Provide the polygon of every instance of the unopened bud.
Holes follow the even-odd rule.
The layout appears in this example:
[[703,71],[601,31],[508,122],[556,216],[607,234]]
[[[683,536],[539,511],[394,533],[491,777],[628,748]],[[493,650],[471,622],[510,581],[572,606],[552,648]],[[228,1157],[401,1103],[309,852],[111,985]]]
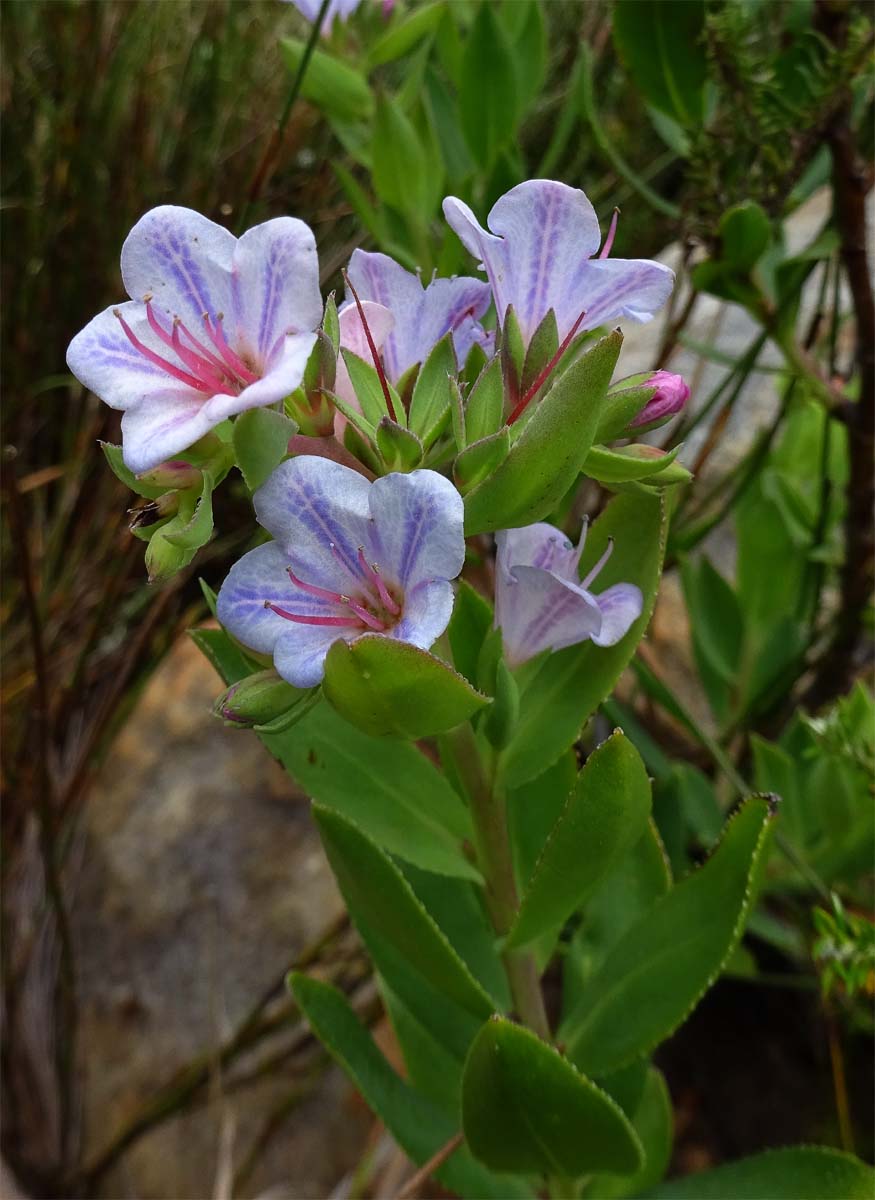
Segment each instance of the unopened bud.
[[291,724],[299,710],[301,716],[310,706],[306,701],[312,701],[318,689],[298,689],[289,684],[279,676],[275,670],[269,669],[248,676],[234,684],[218,698],[212,711],[226,723],[244,728],[262,727],[272,725],[278,729],[283,718],[288,717]]
[[153,500],[144,500],[128,510],[128,514],[131,518],[129,526],[131,530],[145,529],[175,515],[178,511],[179,503],[178,495],[175,491],[166,493]]
[[646,386],[656,388],[656,392],[632,422],[630,428],[640,429],[644,426],[651,427],[663,422],[683,409],[690,396],[690,390],[682,375],[659,369],[647,379]]
[[156,467],[137,476],[139,481],[151,487],[163,487],[174,491],[202,485],[202,472],[187,462],[180,459],[163,463]]
[[306,365],[302,384],[286,401],[286,411],[299,425],[300,432],[306,436],[319,437],[332,435],[334,428],[335,409],[326,395],[334,390],[336,375],[336,356],[332,341],[324,331],[320,330]]

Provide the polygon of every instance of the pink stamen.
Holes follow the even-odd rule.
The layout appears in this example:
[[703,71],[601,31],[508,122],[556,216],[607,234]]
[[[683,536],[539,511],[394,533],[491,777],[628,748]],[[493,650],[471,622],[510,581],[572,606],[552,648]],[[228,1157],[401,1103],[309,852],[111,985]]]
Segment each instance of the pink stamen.
[[[180,317],[176,316],[174,321],[182,335],[187,338],[197,354],[207,362],[211,364],[223,375],[227,375],[229,371],[228,364],[204,346],[202,342],[193,335]],[[237,380],[234,375],[235,383]]]
[[565,352],[577,331],[586,314],[582,311],[555,353],[520,399],[507,419],[506,423],[508,427],[520,417],[531,400],[537,393],[554,369]]
[[227,343],[222,323],[224,314],[217,314],[215,321],[215,327],[211,324],[209,314],[204,312],[203,319],[206,330],[210,338],[223,359],[244,382],[249,383],[255,382],[258,378],[246,365]]
[[[206,362],[195,353],[182,345],[179,334],[179,320],[175,319],[173,325],[173,332],[171,340],[174,351],[183,362],[212,390],[220,392],[229,390],[229,384],[227,378],[228,373],[226,368],[219,375],[210,363]],[[235,379],[232,384],[237,384]]]
[[620,211],[616,206],[613,211],[608,233],[603,246],[598,256],[599,259],[604,259],[609,256],[614,240],[617,228]]
[[383,632],[389,627],[370,613],[363,607],[347,599],[346,604],[367,626],[376,631]]
[[263,606],[285,619],[296,623],[319,626],[358,628],[360,622],[344,617],[332,617],[306,616],[292,613],[285,609],[266,600]]
[[582,588],[587,588],[597,577],[613,552],[614,542],[614,538],[609,538],[606,549],[595,565],[583,580],[581,584]]
[[342,604],[348,604],[348,597],[342,594],[307,583],[297,577],[290,566],[286,568],[290,579],[293,584],[305,592],[316,597]]
[[210,391],[201,380],[177,367],[148,347],[135,335],[119,310],[114,308],[113,313],[119,321],[125,334],[132,345],[149,361],[179,381],[200,392]]
[[575,570],[578,568],[582,555],[584,551],[588,533],[589,523],[589,515],[583,517],[581,531],[577,547],[576,548],[572,560]]
[[365,557],[363,547],[358,548],[358,559],[366,579],[376,587],[380,600],[385,608],[393,615],[398,616],[401,612],[401,608],[392,596],[382,578],[377,563],[369,564]]

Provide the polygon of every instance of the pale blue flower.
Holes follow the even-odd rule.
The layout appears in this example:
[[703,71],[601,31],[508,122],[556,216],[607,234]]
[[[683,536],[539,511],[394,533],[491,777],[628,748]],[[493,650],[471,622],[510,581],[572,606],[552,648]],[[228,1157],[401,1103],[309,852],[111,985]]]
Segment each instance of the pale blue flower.
[[550,309],[555,312],[560,342],[585,312],[578,329],[586,330],[623,318],[646,323],[666,301],[673,287],[674,273],[662,264],[648,260],[608,259],[615,224],[598,258],[601,235],[597,215],[583,191],[551,180],[529,180],[511,189],[494,204],[488,216],[488,230],[481,226],[469,206],[453,196],[445,199],[442,206],[447,220],[469,252],[481,261],[491,285],[499,321],[503,322],[508,306],[513,305],[526,344]]
[[510,666],[517,666],[546,650],[555,651],[590,639],[600,647],[618,643],[642,612],[642,593],[637,586],[620,582],[596,595],[589,589],[610,556],[612,543],[583,581],[579,577],[578,567],[588,529],[585,523],[577,548],[561,531],[544,522],[496,533],[497,555],[495,582],[495,623],[502,631],[505,656]]
[[389,474],[371,483],[355,471],[322,457],[304,456],[284,461],[253,497],[258,522],[276,539],[247,553],[231,570],[219,592],[217,611],[219,619],[236,639],[261,654],[271,655],[278,673],[295,687],[313,687],[323,678],[325,657],[335,640],[351,641],[363,634],[381,634],[427,650],[447,627],[453,607],[452,581],[460,572],[464,561],[463,506],[460,495],[447,479],[429,470]]
[[66,359],[73,374],[109,406],[124,411],[122,430],[124,463],[137,475],[182,452],[223,420],[250,408],[274,404],[299,385],[322,314],[315,241],[308,225],[292,217],[277,218],[253,228],[238,239],[222,227],[190,209],[162,205],[143,216],[129,233],[121,252],[122,279],[131,300],[100,312],[70,343]]

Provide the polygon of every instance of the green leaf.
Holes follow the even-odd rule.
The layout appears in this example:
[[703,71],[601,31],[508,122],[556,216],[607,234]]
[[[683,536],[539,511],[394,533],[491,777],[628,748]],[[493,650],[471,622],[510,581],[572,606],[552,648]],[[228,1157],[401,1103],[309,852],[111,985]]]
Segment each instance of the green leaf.
[[503,382],[500,358],[496,356],[491,359],[480,373],[469,394],[465,412],[467,437],[473,442],[478,441],[497,431],[502,426],[504,399]]
[[703,120],[707,62],[701,42],[705,24],[705,5],[703,0],[620,0],[613,5],[613,35],[617,50],[636,86],[651,103],[686,126],[695,126]]
[[427,450],[448,423],[451,398],[449,377],[456,373],[456,362],[451,333],[447,333],[432,349],[422,366],[415,383],[410,405],[408,423],[411,430],[418,435]]
[[852,1155],[830,1148],[811,1146],[800,1146],[769,1151],[706,1171],[671,1180],[645,1194],[646,1200],[762,1200],[766,1197],[770,1200],[870,1200],[875,1190],[875,1173],[871,1167]]
[[380,199],[398,211],[419,220],[424,219],[430,213],[428,174],[422,148],[414,127],[397,103],[380,96],[378,100],[373,131],[372,152],[372,183]]
[[507,798],[508,822],[517,878],[522,892],[527,887],[552,829],[558,820],[576,783],[578,774],[577,759],[573,751],[568,751],[541,775],[518,788],[509,790]]
[[656,389],[646,383],[648,376],[644,374],[633,378],[638,382],[628,380],[610,389],[606,397],[594,441],[600,444],[609,442],[623,435],[629,424],[653,397],[656,393]]
[[590,448],[597,423],[600,407],[608,387],[622,342],[622,335],[616,331],[597,342],[592,349],[563,372],[540,402],[505,460],[493,474],[465,497],[466,534],[524,525],[546,518],[574,482]]
[[[543,82],[546,65],[547,40],[543,13],[538,0],[530,0],[525,7],[525,18],[513,43],[513,55],[517,76],[520,111],[524,113],[538,96]],[[511,8],[516,14],[521,6],[517,0],[512,0]]]
[[563,810],[544,847],[507,940],[507,948],[523,946],[545,932],[556,930],[575,909],[579,908],[644,831],[651,808],[650,783],[640,756],[621,730],[617,730],[590,755]]
[[295,422],[275,410],[266,408],[255,408],[241,413],[234,422],[232,436],[235,458],[249,490],[253,492],[263,484],[288,453],[288,443],[297,431],[298,427]]
[[463,579],[459,579],[453,613],[447,630],[455,668],[476,687],[478,661],[483,642],[492,625],[492,608],[488,601]]
[[365,191],[347,167],[342,162],[333,162],[332,168],[354,213],[362,225],[379,244],[384,244],[389,239],[383,212],[377,209]]
[[[457,1126],[436,1106],[412,1088],[396,1074],[355,1014],[345,996],[330,985],[294,972],[289,981],[293,995],[313,1030],[345,1072],[371,1108],[382,1120],[405,1153],[416,1163],[423,1164],[457,1132]],[[462,1196],[484,1197],[488,1200],[512,1200],[533,1195],[524,1185],[515,1179],[497,1177],[482,1169],[463,1145],[433,1173],[448,1189]]]
[[566,1059],[528,1030],[496,1016],[484,1026],[468,1053],[462,1085],[462,1109],[465,1138],[475,1156],[492,1169],[523,1173],[537,1172],[573,1178],[595,1170],[636,1171],[643,1165],[643,1153],[639,1138],[615,1101],[571,1065]]
[[506,458],[510,450],[510,433],[507,426],[501,426],[496,432],[476,441],[471,440],[456,458],[453,468],[453,476],[456,486],[463,495],[494,473]]
[[326,658],[323,688],[325,695],[343,716],[364,731],[373,735],[394,734],[414,739],[430,736],[455,727],[488,703],[489,699],[475,690],[464,677],[438,658],[410,644],[379,635],[366,634],[349,643],[339,639],[332,645]]
[[349,908],[402,955],[408,966],[440,992],[476,1018],[485,1020],[493,1010],[494,1003],[460,958],[445,936],[418,900],[409,884],[389,857],[360,828],[332,809],[314,804],[313,811],[328,859]]
[[516,128],[519,99],[514,58],[505,32],[491,3],[481,3],[464,45],[459,92],[459,105],[462,129],[475,160],[482,169],[488,170],[496,161],[501,150],[512,138]]
[[659,483],[659,473],[674,462],[681,448],[677,446],[667,453],[660,453],[653,447],[644,444],[626,446],[613,451],[602,446],[592,446],[581,468],[583,474],[602,482],[609,483],[653,477],[653,483]]
[[439,146],[445,170],[450,181],[462,180],[474,170],[474,163],[460,127],[458,109],[454,99],[441,78],[430,65],[425,74],[425,88],[422,99],[433,132]]
[[521,392],[527,392],[539,375],[558,351],[559,343],[558,330],[555,311],[551,308],[543,318],[532,336],[525,353],[521,379]]
[[[301,84],[300,94],[330,116],[346,122],[368,121],[372,118],[374,103],[372,93],[365,78],[359,71],[322,50],[316,49],[312,54]],[[280,41],[280,49],[290,71],[294,74],[298,72],[307,44],[299,39],[287,38]]]
[[[462,843],[473,838],[467,809],[444,777],[414,745],[396,740],[370,737],[349,724],[327,704],[320,704],[293,730],[278,736],[260,736],[267,749],[280,761],[304,793],[364,825],[383,848],[427,870],[479,881],[480,874],[463,853]],[[227,685],[237,681],[262,665],[248,658],[222,629],[196,629],[190,635]]]
[[752,201],[745,201],[730,208],[721,218],[719,228],[721,243],[721,259],[739,273],[748,274],[765,251],[771,239],[771,228],[769,218],[760,205]]
[[[375,428],[384,417],[389,415],[384,394],[378,373],[372,363],[367,362],[343,346],[341,353],[349,374],[351,384],[361,408],[361,412],[369,424]],[[403,420],[403,409],[399,400],[395,405],[396,416]],[[394,402],[397,396],[392,396]]]
[[651,1066],[646,1071],[643,1090],[633,1112],[628,1114],[644,1148],[646,1164],[632,1175],[598,1174],[588,1184],[584,1195],[599,1200],[618,1200],[630,1196],[637,1196],[645,1189],[653,1186],[661,1180],[669,1165],[673,1138],[673,1114],[670,1096],[664,1078],[659,1070]]
[[583,1001],[561,1030],[571,1058],[592,1075],[605,1074],[646,1053],[671,1034],[683,1021],[719,973],[741,936],[758,876],[766,856],[773,815],[766,799],[751,797],[729,822],[722,841],[707,863],[677,885],[625,933],[612,950],[585,990]]
[[602,648],[587,642],[548,656],[522,692],[520,716],[514,740],[503,756],[502,768],[506,781],[513,787],[537,776],[576,740],[585,721],[611,691],[631,657],[649,622],[656,596],[665,545],[667,521],[664,505],[659,495],[617,495],[590,529],[580,571],[584,575],[604,552],[610,537],[615,538],[614,551],[598,578],[599,590],[619,582],[632,582],[642,590],[644,601],[642,614],[622,640],[612,647]]
[[432,3],[413,11],[398,22],[394,22],[389,30],[372,45],[367,54],[367,62],[370,69],[386,64],[404,56],[425,37],[434,32],[444,13],[444,5],[440,3]]

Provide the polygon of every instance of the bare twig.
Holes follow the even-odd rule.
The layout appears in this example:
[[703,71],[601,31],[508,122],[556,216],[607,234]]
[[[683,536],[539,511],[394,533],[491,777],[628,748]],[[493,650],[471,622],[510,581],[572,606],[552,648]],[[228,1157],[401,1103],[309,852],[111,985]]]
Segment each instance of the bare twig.
[[419,1170],[415,1172],[397,1195],[395,1200],[415,1200],[420,1190],[430,1177],[455,1151],[463,1142],[463,1133],[459,1132],[448,1140]]

